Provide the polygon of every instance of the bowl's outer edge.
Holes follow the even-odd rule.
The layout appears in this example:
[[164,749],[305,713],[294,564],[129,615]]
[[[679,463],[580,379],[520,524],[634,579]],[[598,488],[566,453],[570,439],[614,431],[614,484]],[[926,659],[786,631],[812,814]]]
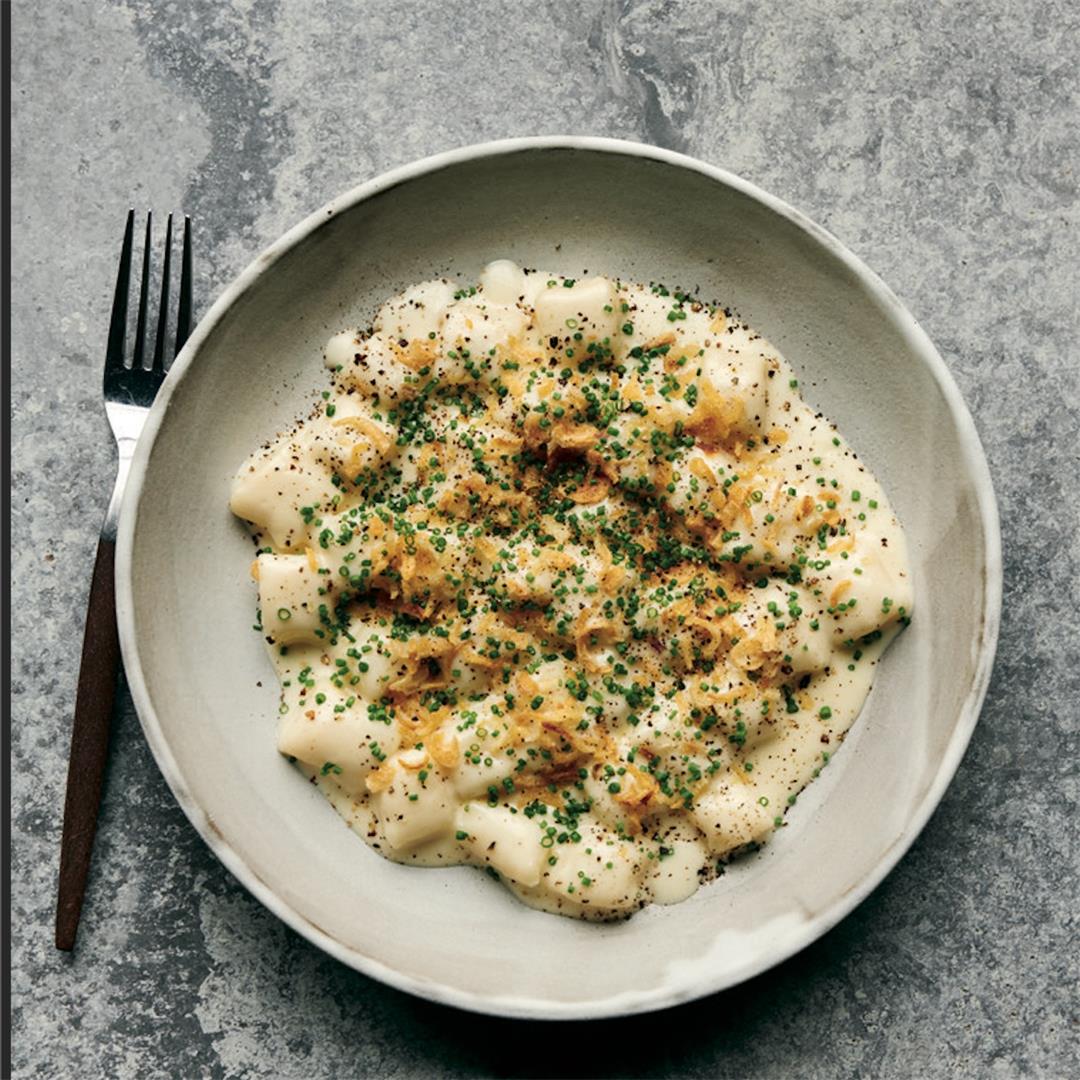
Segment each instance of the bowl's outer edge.
[[[314,944],[347,965],[396,988],[431,1000],[480,1013],[530,1019],[591,1019],[659,1010],[734,986],[789,958],[824,934],[866,898],[892,870],[928,822],[958,768],[975,727],[990,680],[998,636],[1002,590],[1000,522],[989,469],[973,420],[954,380],[929,337],[886,284],[834,236],[794,208],[734,174],[682,154],[644,144],[609,138],[544,136],[491,141],[440,153],[389,171],[346,192],[307,217],[259,255],[218,297],[177,356],[148,418],[133,461],[122,509],[116,557],[116,607],[123,659],[130,691],[151,751],[183,811],[217,857],[272,912]],[[326,221],[376,194],[421,176],[468,161],[541,149],[563,149],[641,157],[694,171],[747,195],[799,227],[850,269],[889,313],[912,349],[923,358],[940,388],[961,436],[967,473],[973,478],[982,522],[985,553],[983,615],[978,660],[965,703],[934,780],[914,814],[869,876],[832,906],[773,943],[769,950],[720,978],[643,993],[616,995],[592,1002],[573,1004],[510,996],[473,994],[403,974],[342,945],[281,899],[232,848],[189,792],[159,724],[143,675],[134,617],[132,554],[141,496],[150,453],[174,391],[207,337],[228,310],[275,261]]]

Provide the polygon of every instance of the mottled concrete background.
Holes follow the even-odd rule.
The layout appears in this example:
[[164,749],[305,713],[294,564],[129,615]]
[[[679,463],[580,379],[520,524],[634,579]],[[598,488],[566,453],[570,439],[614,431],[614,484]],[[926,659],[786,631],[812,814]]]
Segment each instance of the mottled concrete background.
[[[14,11],[14,882],[14,1030],[19,1077],[293,1077],[552,1074],[707,1076],[1077,1076],[1077,736],[1080,690],[1078,505],[1080,423],[1078,10],[1070,0],[729,3],[402,2],[20,0]],[[269,915],[215,861],[172,800],[123,696],[78,954],[60,956],[52,947],[52,917],[67,745],[86,590],[114,460],[98,392],[116,246],[127,205],[186,209],[198,223],[199,310],[271,239],[336,193],[383,169],[458,144],[516,134],[573,132],[622,136],[683,150],[735,171],[795,204],[841,237],[894,287],[936,340],[971,406],[991,463],[1003,514],[1006,590],[999,660],[982,721],[955,783],[921,839],[879,891],[817,945],[750,985],[670,1013],[576,1030],[572,1054],[562,1029],[467,1016],[392,992],[328,959]]]

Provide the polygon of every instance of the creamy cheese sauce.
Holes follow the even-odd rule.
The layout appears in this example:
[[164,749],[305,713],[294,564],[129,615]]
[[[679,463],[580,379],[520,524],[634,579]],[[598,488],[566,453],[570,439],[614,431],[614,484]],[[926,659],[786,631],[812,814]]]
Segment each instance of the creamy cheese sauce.
[[476,287],[428,280],[385,303],[371,328],[338,333],[325,348],[332,383],[308,417],[253,455],[235,477],[230,507],[254,529],[261,628],[282,687],[277,746],[307,773],[359,835],[387,858],[424,865],[475,864],[536,907],[584,918],[619,919],[649,903],[685,899],[731,855],[766,840],[837,748],[866,698],[882,650],[911,615],[912,593],[903,534],[880,487],[829,422],[802,402],[794,373],[770,344],[730,312],[677,291],[594,277],[577,281],[499,261],[488,266]]

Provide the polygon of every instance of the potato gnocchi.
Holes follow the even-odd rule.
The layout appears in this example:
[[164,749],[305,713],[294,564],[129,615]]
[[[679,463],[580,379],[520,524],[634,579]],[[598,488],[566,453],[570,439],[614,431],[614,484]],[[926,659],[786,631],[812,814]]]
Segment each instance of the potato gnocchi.
[[820,772],[861,708],[882,650],[911,615],[912,593],[902,532],[879,486],[828,421],[806,407],[791,369],[772,346],[731,312],[683,292],[594,276],[577,280],[496,261],[473,287],[428,280],[386,302],[369,328],[334,335],[324,352],[332,383],[308,416],[248,459],[234,479],[230,508],[253,527],[261,631],[282,684],[277,748],[298,764],[370,846],[391,859],[425,865],[474,864],[508,886],[529,905],[599,921],[624,917],[650,902],[678,902],[716,874],[725,859],[781,828],[801,789]]

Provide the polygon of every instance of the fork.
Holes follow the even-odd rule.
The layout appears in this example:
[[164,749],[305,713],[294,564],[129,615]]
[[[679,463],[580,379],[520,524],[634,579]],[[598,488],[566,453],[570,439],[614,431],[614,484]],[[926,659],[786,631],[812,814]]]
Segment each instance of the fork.
[[[119,511],[135,447],[150,408],[165,377],[165,363],[172,241],[172,213],[167,222],[160,297],[153,355],[146,364],[146,339],[153,217],[147,212],[138,308],[130,364],[125,364],[125,342],[128,330],[128,296],[131,271],[135,212],[132,208],[127,217],[112,308],[104,371],[105,410],[118,448],[118,474],[100,534],[89,597],[73,723],[62,832],[55,942],[58,949],[69,951],[74,947],[88,876],[99,808],[120,657],[114,595],[114,559]],[[190,331],[192,296],[191,222],[185,216],[176,331],[169,361],[179,352]]]

